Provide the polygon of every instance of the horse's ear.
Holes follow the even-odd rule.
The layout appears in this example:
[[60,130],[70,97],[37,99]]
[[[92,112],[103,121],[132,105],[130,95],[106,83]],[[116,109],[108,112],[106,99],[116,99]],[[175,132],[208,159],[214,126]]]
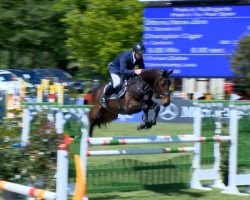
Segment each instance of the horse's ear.
[[172,74],[174,70],[170,70],[168,71],[167,72],[168,76]]
[[167,77],[173,73],[173,70],[164,70],[163,72],[163,76],[166,77]]

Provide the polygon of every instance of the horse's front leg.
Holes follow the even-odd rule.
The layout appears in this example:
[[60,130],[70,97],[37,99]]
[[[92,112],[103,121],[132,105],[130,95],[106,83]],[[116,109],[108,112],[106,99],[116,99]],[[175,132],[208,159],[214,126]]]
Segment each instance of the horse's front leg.
[[[145,127],[143,128],[147,129],[151,128],[154,125],[156,125],[157,118],[160,110],[160,105],[156,103],[153,101],[152,101],[148,103],[148,107],[146,117],[147,115],[147,119],[143,122],[145,122]],[[153,115],[151,121],[148,120],[148,113],[150,109],[153,109]]]
[[153,116],[151,120],[151,124],[154,125],[156,125],[157,118],[160,110],[160,105],[154,102],[152,106],[152,107],[154,110]]
[[143,129],[148,128],[148,122],[149,124],[148,119],[148,112],[150,107],[149,106],[145,104],[142,109],[143,113],[142,119],[142,123],[141,123],[137,126],[137,130],[139,130]]

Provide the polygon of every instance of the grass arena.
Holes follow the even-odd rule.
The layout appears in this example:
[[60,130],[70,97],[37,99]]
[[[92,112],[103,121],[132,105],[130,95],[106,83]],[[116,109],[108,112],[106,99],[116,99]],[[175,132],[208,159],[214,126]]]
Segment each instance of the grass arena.
[[[193,124],[167,124],[159,123],[152,129],[139,132],[135,131],[137,124],[112,123],[106,128],[96,129],[95,135],[99,137],[87,140],[80,138],[74,137],[75,139],[71,148],[78,149],[81,159],[83,167],[82,172],[86,169],[86,188],[85,198],[94,199],[153,199],[190,199],[195,196],[199,198],[208,199],[215,199],[219,198],[228,199],[247,199],[250,197],[245,196],[249,184],[246,180],[248,179],[247,158],[243,161],[243,169],[239,170],[238,167],[241,163],[241,156],[238,157],[237,167],[231,166],[232,171],[237,171],[236,173],[229,175],[230,179],[223,177],[221,163],[224,157],[229,155],[234,155],[231,146],[228,141],[235,144],[235,140],[231,140],[231,131],[239,131],[234,129],[235,126],[239,127],[240,136],[237,142],[242,150],[247,148],[246,144],[247,132],[249,132],[249,116],[246,115],[239,121],[226,122],[222,120],[220,125],[218,125],[218,118],[210,118],[206,120],[202,117],[202,126],[195,126],[197,121]],[[76,172],[73,161],[69,161],[69,169],[68,180],[71,185],[78,181],[74,179]],[[243,170],[246,175],[238,177],[235,174]],[[59,132],[63,133],[63,127],[58,123],[58,127]],[[87,149],[87,142],[84,147],[82,141],[88,141],[88,145],[93,145]],[[219,192],[239,194],[240,196],[229,195]],[[245,151],[241,150],[237,153],[243,153],[243,157],[248,154]],[[197,136],[192,134],[199,131],[203,135]],[[22,140],[24,144],[28,137],[23,135]],[[214,133],[219,131],[221,135],[215,137]],[[240,183],[239,179],[244,179],[245,183]],[[62,199],[55,195],[52,199]],[[221,149],[228,152],[225,156]],[[211,186],[218,189],[210,190]],[[139,155],[124,155],[126,154],[141,154]],[[30,195],[34,196],[34,190]],[[240,124],[231,125],[236,122]],[[227,185],[223,184],[227,181]],[[126,138],[121,136],[126,135]]]

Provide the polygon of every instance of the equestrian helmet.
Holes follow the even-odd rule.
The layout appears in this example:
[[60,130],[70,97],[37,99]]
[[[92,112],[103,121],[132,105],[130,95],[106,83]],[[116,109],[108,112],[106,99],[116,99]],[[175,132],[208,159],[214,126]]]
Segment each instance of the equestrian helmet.
[[144,53],[146,51],[145,47],[142,43],[138,42],[136,43],[135,43],[133,47],[133,51],[140,53]]

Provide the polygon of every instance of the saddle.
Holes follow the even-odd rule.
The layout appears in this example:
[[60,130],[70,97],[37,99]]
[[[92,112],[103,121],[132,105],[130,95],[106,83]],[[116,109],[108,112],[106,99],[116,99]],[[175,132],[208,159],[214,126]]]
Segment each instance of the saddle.
[[149,97],[149,92],[151,95],[152,91],[148,84],[147,84],[138,76],[134,77],[133,77],[128,80],[123,81],[121,85],[118,87],[117,91],[110,96],[109,99],[117,99],[119,100],[126,92],[128,87],[132,85],[135,85],[136,88],[135,88],[138,93],[142,96],[143,96],[143,101],[147,101]]
[[125,93],[127,89],[128,81],[129,80],[126,80],[122,82],[122,83],[117,89],[108,99],[118,99],[122,97]]
[[119,114],[127,114],[125,109],[121,101],[121,99],[126,92],[128,88],[133,87],[134,87],[133,89],[139,97],[140,101],[142,104],[147,103],[147,101],[151,100],[152,96],[153,96],[153,92],[151,87],[140,78],[142,77],[137,76],[135,77],[133,77],[128,80],[123,81],[122,83],[118,88],[116,92],[111,95],[108,99],[111,100],[116,100],[118,103],[120,108],[119,109]]

